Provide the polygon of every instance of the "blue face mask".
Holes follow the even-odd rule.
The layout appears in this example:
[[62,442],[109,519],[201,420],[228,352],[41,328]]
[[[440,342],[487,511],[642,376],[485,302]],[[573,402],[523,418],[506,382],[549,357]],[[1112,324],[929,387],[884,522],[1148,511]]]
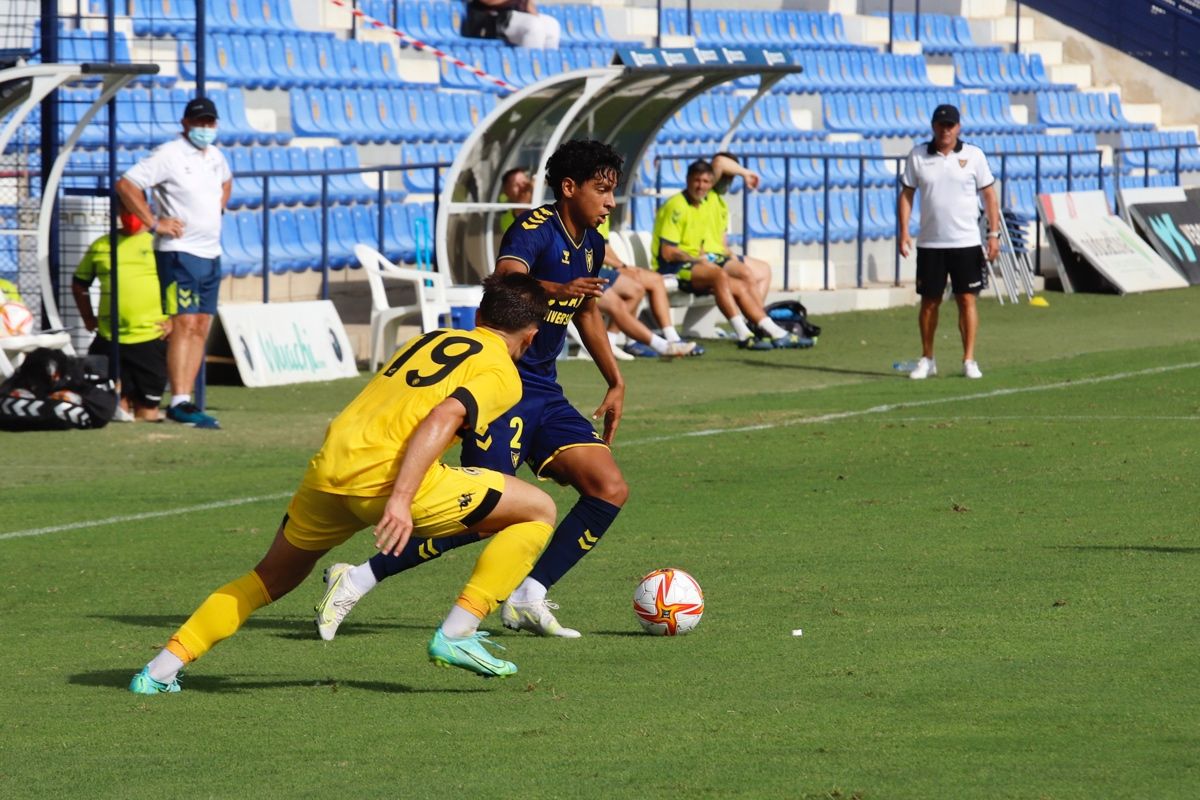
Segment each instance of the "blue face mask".
[[190,142],[198,148],[203,148],[214,143],[217,138],[217,128],[215,127],[192,127],[188,129],[187,135]]

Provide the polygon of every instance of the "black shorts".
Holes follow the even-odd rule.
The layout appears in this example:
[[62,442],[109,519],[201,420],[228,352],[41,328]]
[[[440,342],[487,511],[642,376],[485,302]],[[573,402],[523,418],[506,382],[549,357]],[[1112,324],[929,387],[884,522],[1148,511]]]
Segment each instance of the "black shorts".
[[917,248],[916,291],[923,298],[941,297],[944,293],[949,275],[953,294],[978,294],[987,287],[988,276],[984,252],[981,245],[959,248]]
[[[159,406],[167,380],[167,343],[163,338],[141,343],[120,345],[120,363],[121,395],[129,400],[132,405],[143,408],[155,408]],[[89,354],[109,357],[112,343],[97,334],[89,349]]]

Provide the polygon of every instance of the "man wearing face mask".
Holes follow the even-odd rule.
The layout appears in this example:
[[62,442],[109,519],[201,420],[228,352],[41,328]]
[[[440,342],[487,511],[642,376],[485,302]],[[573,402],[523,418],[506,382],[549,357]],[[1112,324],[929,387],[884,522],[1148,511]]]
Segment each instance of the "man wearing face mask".
[[[117,339],[120,344],[120,405],[125,414],[114,417],[114,421],[159,421],[159,407],[167,378],[167,347],[165,339],[170,330],[170,319],[163,311],[152,238],[139,217],[119,208],[120,225],[117,248],[120,277]],[[105,234],[93,242],[74,273],[72,292],[86,329],[98,333],[89,350],[89,355],[110,356],[113,337],[110,312],[112,277],[111,238]],[[99,316],[94,312],[89,294],[93,280],[100,283],[100,301]]]
[[[190,393],[204,357],[205,343],[216,307],[221,276],[220,257],[221,217],[229,199],[233,176],[224,155],[213,145],[217,137],[219,115],[211,99],[200,97],[191,100],[184,110],[181,136],[161,146],[135,165],[117,182],[116,190],[124,205],[153,233],[157,267],[162,288],[164,309],[172,316],[173,328],[168,343],[168,373],[172,397],[166,417],[176,422],[199,428],[219,429],[219,422],[193,404]],[[144,198],[147,189],[153,193],[153,211]]]

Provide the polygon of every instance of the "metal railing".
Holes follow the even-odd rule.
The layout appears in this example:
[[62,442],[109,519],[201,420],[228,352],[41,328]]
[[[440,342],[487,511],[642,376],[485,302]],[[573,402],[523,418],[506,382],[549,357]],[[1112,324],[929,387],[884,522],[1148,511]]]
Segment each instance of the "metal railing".
[[[1177,184],[1191,165],[1183,162],[1182,150],[1200,151],[1200,143],[1155,146],[1114,148],[1113,166],[1105,166],[1103,151],[987,152],[994,174],[1000,182],[999,201],[1002,214],[1009,212],[1023,223],[1036,222],[1036,210],[1015,205],[1015,186],[1031,181],[1034,196],[1043,192],[1048,181],[1065,181],[1066,192],[1075,191],[1082,182],[1090,189],[1113,193],[1119,188],[1137,185],[1151,186],[1152,169],[1161,174],[1162,164],[1153,164],[1149,152],[1174,150],[1172,174]],[[896,176],[892,184],[894,200],[902,190],[899,177],[904,157],[865,154],[795,152],[786,154],[748,148],[737,150],[740,159],[766,158],[782,162],[783,172],[783,194],[783,269],[784,289],[790,288],[792,233],[791,205],[793,192],[808,190],[821,192],[822,214],[821,244],[824,288],[831,287],[831,195],[837,188],[830,179],[832,161],[856,161],[857,181],[848,188],[856,193],[856,287],[864,287],[864,234],[867,206],[866,201],[865,164],[869,161],[890,162]],[[656,209],[666,198],[663,192],[663,164],[669,162],[712,158],[712,152],[655,155],[653,192],[640,194],[656,198]],[[820,159],[823,163],[821,184],[815,187],[792,186],[794,159]],[[743,185],[741,190],[742,226],[741,234],[743,249],[747,248],[753,236],[750,226],[750,190]],[[1041,225],[1035,225],[1035,274],[1041,274]],[[894,285],[900,285],[901,259],[897,248],[894,261]],[[1027,174],[1027,168],[1013,166],[1014,161],[1032,159],[1032,174]],[[634,218],[631,213],[631,227],[648,231],[645,221]],[[1143,153],[1135,164],[1128,153]],[[1144,171],[1140,176],[1131,174],[1136,168]],[[1199,157],[1193,170],[1200,173]],[[1055,165],[1065,161],[1065,169]],[[887,188],[876,183],[876,189]]]
[[[322,274],[321,299],[329,299],[329,271],[333,269],[330,256],[330,210],[338,205],[331,202],[331,179],[336,176],[373,174],[377,176],[378,185],[370,205],[378,209],[375,244],[380,252],[387,252],[385,211],[390,204],[407,202],[407,200],[390,200],[388,195],[397,190],[386,187],[385,175],[416,170],[430,170],[433,176],[432,187],[433,219],[437,216],[442,170],[450,165],[444,162],[421,162],[401,165],[385,165],[321,170],[255,171],[237,173],[234,179],[260,180],[259,198],[262,220],[261,229],[262,249],[261,270],[263,303],[270,303],[270,284],[272,272],[271,234],[270,215],[274,211],[288,208],[283,205],[272,207],[272,181],[291,178],[317,178],[320,183],[320,198],[313,211],[319,215],[321,248],[317,269]],[[431,269],[434,262],[434,244],[429,232],[433,228],[430,221],[424,226],[414,225],[413,237],[418,268]],[[63,177],[75,179],[98,178],[96,189],[66,188],[65,193],[77,195],[110,195],[111,173],[104,171],[68,170]],[[344,205],[367,205],[366,201]]]

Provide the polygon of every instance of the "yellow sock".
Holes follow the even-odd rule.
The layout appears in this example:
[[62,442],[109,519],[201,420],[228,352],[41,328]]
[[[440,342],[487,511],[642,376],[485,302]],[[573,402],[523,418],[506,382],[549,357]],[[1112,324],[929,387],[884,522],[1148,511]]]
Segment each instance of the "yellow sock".
[[508,597],[527,575],[548,541],[553,530],[550,524],[542,522],[526,522],[509,526],[491,537],[476,563],[474,570],[456,603],[482,619],[497,608],[501,599]]
[[214,591],[196,610],[171,638],[165,648],[188,664],[201,657],[217,643],[234,634],[254,611],[270,603],[271,599],[260,577],[253,570]]

